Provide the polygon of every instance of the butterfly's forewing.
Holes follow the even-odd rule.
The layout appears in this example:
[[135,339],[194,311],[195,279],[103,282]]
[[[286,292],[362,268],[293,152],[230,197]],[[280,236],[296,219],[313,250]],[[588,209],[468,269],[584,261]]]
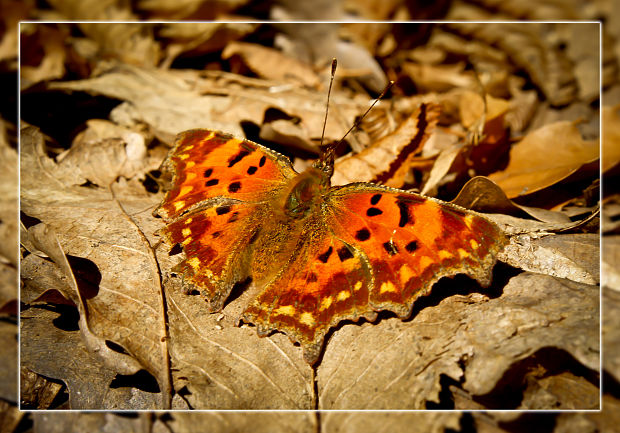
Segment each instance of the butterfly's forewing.
[[334,189],[328,194],[327,203],[330,213],[327,223],[337,238],[352,245],[366,256],[373,279],[369,297],[370,307],[376,310],[390,310],[404,318],[410,314],[413,302],[419,296],[428,293],[432,285],[442,277],[463,273],[477,280],[485,287],[490,283],[492,267],[496,260],[496,256],[506,243],[506,238],[496,225],[480,215],[462,208],[415,194],[374,185],[357,183]]
[[196,129],[183,132],[177,136],[174,147],[169,153],[162,166],[166,172],[174,173],[171,187],[156,212],[166,219],[173,219],[194,206],[206,203],[211,199],[225,197],[237,200],[251,202],[268,200],[270,192],[282,186],[285,181],[296,175],[287,158],[253,142],[236,138],[228,134],[204,129]]
[[156,212],[170,222],[161,232],[170,244],[180,244],[187,257],[175,268],[184,275],[185,282],[201,290],[209,304],[209,311],[220,310],[235,283],[249,276],[248,261],[249,247],[255,242],[259,229],[270,208],[270,201],[280,188],[286,186],[286,180],[296,175],[286,158],[258,144],[215,131],[198,129],[184,132],[178,136],[173,149],[164,163],[163,168],[173,173],[172,186]]

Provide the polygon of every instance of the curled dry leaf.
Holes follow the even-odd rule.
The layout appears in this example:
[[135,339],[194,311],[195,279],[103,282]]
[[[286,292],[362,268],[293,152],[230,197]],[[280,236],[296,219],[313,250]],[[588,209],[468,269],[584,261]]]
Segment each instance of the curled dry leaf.
[[359,153],[347,155],[336,161],[332,181],[332,185],[343,185],[355,181],[373,182],[395,187],[402,187],[416,155],[422,148],[430,136],[439,118],[439,106],[435,104],[423,104],[415,111],[392,133],[383,137]]
[[228,44],[222,53],[222,58],[231,60],[234,56],[260,77],[269,79],[278,80],[284,83],[289,82],[308,87],[317,87],[320,83],[317,75],[309,65],[291,57],[286,56],[277,50],[256,44],[237,42],[233,42]]
[[[22,212],[47,224],[33,244],[46,253],[63,271],[69,283],[64,294],[77,305],[80,312],[80,329],[88,348],[102,357],[107,364],[118,371],[131,375],[143,367],[156,377],[165,400],[167,386],[166,353],[162,351],[163,313],[161,309],[157,275],[153,273],[144,244],[134,225],[129,223],[109,191],[103,188],[88,188],[75,185],[62,167],[58,166],[42,152],[42,137],[33,127],[23,130],[21,160]],[[82,293],[63,250],[88,262],[101,276],[95,287],[86,294]],[[120,195],[132,214],[139,216],[150,204],[145,195],[133,195],[129,192]],[[122,347],[128,355],[113,351],[106,345],[106,341],[111,341]],[[132,269],[125,273],[120,269]]]
[[518,204],[513,201],[508,199],[502,189],[488,178],[480,176],[473,178],[467,182],[452,203],[456,204],[463,207],[481,212],[492,213],[499,213],[517,216],[524,212],[540,221],[551,223],[571,225],[572,223],[569,217],[562,213],[540,208],[531,207]]
[[579,131],[574,122],[561,121],[540,128],[530,133],[522,140],[514,145],[510,152],[510,161],[505,169],[491,174],[489,178],[503,189],[508,197],[512,198],[531,193],[552,185],[564,179],[585,165],[596,161],[599,157],[599,147],[598,140],[587,141],[583,140]]

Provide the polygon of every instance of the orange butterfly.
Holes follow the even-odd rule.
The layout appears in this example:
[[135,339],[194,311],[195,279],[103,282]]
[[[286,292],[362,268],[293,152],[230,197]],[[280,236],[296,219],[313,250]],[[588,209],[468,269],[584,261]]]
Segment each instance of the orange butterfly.
[[256,325],[261,337],[276,329],[301,344],[305,360],[312,365],[318,360],[326,332],[343,320],[376,319],[378,310],[391,310],[403,319],[410,316],[414,299],[428,293],[433,284],[442,277],[465,273],[487,286],[496,257],[506,242],[505,236],[495,224],[475,213],[445,202],[400,190],[368,183],[354,183],[343,186],[329,186],[333,169],[333,153],[329,152],[303,173],[297,173],[287,158],[259,144],[211,130],[195,129],[180,134],[162,167],[173,174],[172,187],[156,211],[170,223],[161,231],[170,244],[181,244],[187,257],[175,268],[183,274],[185,283],[199,288],[206,297],[209,312],[221,310],[234,285],[250,279],[261,291],[245,310],[241,319]]

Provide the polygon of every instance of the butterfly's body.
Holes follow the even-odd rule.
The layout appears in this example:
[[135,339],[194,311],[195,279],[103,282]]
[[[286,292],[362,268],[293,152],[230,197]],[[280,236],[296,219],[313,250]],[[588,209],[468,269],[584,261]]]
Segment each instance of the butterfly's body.
[[209,130],[191,130],[180,134],[163,167],[174,174],[173,186],[156,212],[171,222],[162,232],[171,244],[182,244],[187,258],[177,266],[187,284],[201,288],[208,302],[209,311],[220,311],[234,284],[249,279],[261,290],[244,312],[243,319],[257,325],[260,336],[276,329],[286,333],[303,346],[305,359],[312,364],[318,359],[325,333],[342,320],[375,319],[378,310],[391,310],[403,318],[410,316],[413,300],[427,292],[439,278],[465,272],[486,286],[490,281],[490,270],[506,239],[495,225],[479,215],[452,205],[407,192],[367,183],[331,187],[329,181],[333,167],[330,161],[321,160],[301,174],[295,173],[288,159],[258,144]]

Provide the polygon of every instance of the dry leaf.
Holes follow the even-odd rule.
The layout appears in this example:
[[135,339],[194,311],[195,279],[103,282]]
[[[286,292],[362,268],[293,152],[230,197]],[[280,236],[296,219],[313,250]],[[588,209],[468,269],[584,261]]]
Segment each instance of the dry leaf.
[[316,74],[309,65],[293,58],[284,55],[280,52],[274,49],[255,44],[239,42],[233,42],[228,44],[222,53],[222,58],[231,61],[233,57],[238,57],[242,63],[259,76],[263,78],[281,81],[284,83],[288,82],[309,87],[317,87],[319,84],[319,80]]
[[[509,380],[511,366],[516,362],[524,359],[544,347],[556,347],[567,352],[595,372],[599,363],[598,328],[598,287],[580,284],[543,275],[524,273],[511,278],[498,297],[490,298],[484,294],[454,295],[436,300],[438,305],[424,307],[413,305],[417,312],[408,323],[394,318],[386,319],[376,324],[365,323],[360,326],[344,326],[336,331],[327,346],[324,358],[317,371],[319,396],[319,407],[327,409],[403,409],[424,408],[426,401],[439,401],[440,373],[464,385],[465,390],[477,395],[489,394],[503,377]],[[505,407],[505,401],[496,401],[499,407]],[[444,289],[436,286],[433,291]]]
[[[71,323],[71,308],[58,308],[54,312],[44,307],[32,307],[21,316],[21,354],[23,361],[22,366],[43,376],[65,381],[69,396],[69,408],[78,410],[98,408],[131,409],[157,409],[160,405],[160,396],[156,386],[152,389],[131,389],[127,386],[115,386],[112,382],[117,376],[117,372],[102,365],[83,343],[77,324],[77,310],[76,312],[75,323]],[[50,352],[55,355],[50,358]]]
[[185,57],[190,56],[198,56],[223,49],[230,41],[237,40],[249,34],[257,28],[259,24],[236,22],[227,23],[223,22],[185,22],[181,23],[165,23],[158,32],[158,35],[169,40],[166,48],[167,54],[167,58],[163,65],[169,65],[176,58],[182,55]]
[[332,181],[332,185],[341,185],[357,181],[374,182],[396,187],[402,187],[415,156],[422,148],[432,132],[437,122],[439,115],[439,106],[432,104],[423,104],[414,112],[390,134],[383,137],[359,153],[346,155],[336,161]]
[[[507,53],[513,63],[527,72],[530,80],[542,90],[552,105],[560,106],[572,102],[577,95],[577,84],[568,60],[562,52],[540,36],[543,32],[541,26],[536,24],[525,26],[519,24],[497,23],[451,23],[444,25],[449,29],[471,39],[477,40],[496,47]],[[489,14],[471,5],[464,5],[453,10],[447,18],[453,20],[488,19]]]
[[541,237],[526,235],[512,237],[510,243],[498,257],[502,261],[520,269],[572,280],[584,284],[599,284],[599,237],[595,234],[576,234],[574,235],[548,236]]
[[16,325],[4,320],[0,322],[0,343],[3,350],[3,355],[0,360],[0,393],[0,398],[6,401],[16,402],[16,398],[18,394],[17,383],[17,376],[16,367],[18,363],[17,345],[18,331]]
[[42,81],[57,79],[62,78],[65,73],[65,66],[66,54],[64,42],[67,37],[66,29],[61,29],[45,26],[41,26],[33,24],[26,24],[22,30],[21,38],[38,38],[43,51],[43,56],[37,64],[30,64],[29,62],[36,58],[36,54],[27,51],[27,47],[31,45],[24,43],[24,52],[22,52],[22,66],[20,70],[20,85],[22,90]]
[[522,211],[541,221],[550,223],[561,224],[568,226],[573,224],[570,218],[566,214],[545,209],[526,206],[518,204],[513,201],[508,199],[502,189],[486,177],[478,176],[468,181],[463,187],[455,199],[450,202],[463,207],[481,212],[506,214],[518,216]]
[[[268,109],[273,108],[298,118],[308,140],[321,138],[325,109],[325,95],[301,90],[269,91],[268,86],[274,83],[255,80],[251,82],[262,85],[254,89],[236,92],[226,88],[218,95],[201,95],[201,89],[214,93],[214,81],[201,78],[200,71],[156,71],[122,65],[95,78],[71,82],[51,83],[49,88],[70,91],[82,91],[127,101],[116,108],[111,115],[113,119],[121,115],[126,121],[145,122],[161,141],[171,143],[178,132],[194,128],[207,128],[225,131],[237,136],[244,136],[240,124],[242,120],[248,120],[260,126]],[[364,110],[358,104],[339,96],[333,96],[332,116],[328,119],[325,132],[326,141],[339,140],[353,123],[354,117]]]
[[601,168],[602,172],[606,172],[613,167],[617,166],[620,161],[620,105],[616,105],[615,107],[604,106],[602,110],[602,117],[601,121],[603,125],[603,134],[601,138],[602,142],[602,164]]
[[584,141],[574,122],[563,121],[547,125],[532,132],[519,142],[513,145],[508,165],[504,170],[493,173],[488,177],[494,182],[499,185],[509,198],[532,193],[552,185],[574,173],[584,165],[596,161],[599,157],[599,148],[598,141]]

